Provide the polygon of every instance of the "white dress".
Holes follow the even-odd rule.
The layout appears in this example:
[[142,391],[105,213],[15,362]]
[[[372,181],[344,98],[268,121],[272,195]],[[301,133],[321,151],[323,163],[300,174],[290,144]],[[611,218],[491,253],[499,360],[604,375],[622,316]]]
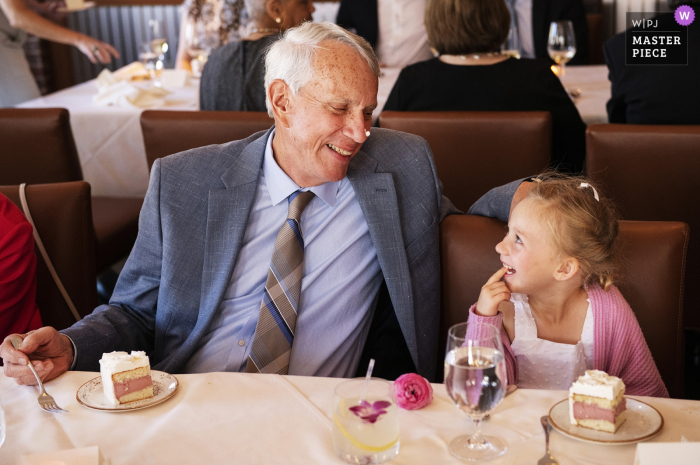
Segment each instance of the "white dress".
[[516,357],[518,365],[518,387],[535,389],[568,390],[572,383],[588,369],[593,369],[594,355],[593,349],[594,343],[594,324],[593,313],[589,301],[580,341],[575,345],[552,342],[538,338],[536,324],[530,308],[527,295],[513,293],[510,298],[515,307],[515,334],[511,347]]

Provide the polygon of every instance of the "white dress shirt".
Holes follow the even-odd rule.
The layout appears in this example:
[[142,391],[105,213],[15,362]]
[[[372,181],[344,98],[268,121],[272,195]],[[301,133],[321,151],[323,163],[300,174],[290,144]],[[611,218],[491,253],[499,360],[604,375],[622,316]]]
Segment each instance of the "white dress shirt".
[[[292,349],[289,375],[338,377],[354,377],[369,329],[379,289],[383,279],[376,252],[362,211],[350,181],[346,177],[338,182],[330,182],[308,189],[316,194],[301,216],[301,228],[304,239],[304,267],[299,312]],[[287,216],[289,195],[300,189],[275,161],[272,147],[273,131],[267,142],[262,174],[257,189],[244,238],[227,290],[207,333],[202,339],[199,347],[186,364],[184,371],[188,373],[226,371],[244,371],[254,334],[277,233]]]
[[428,42],[428,38],[424,23],[426,0],[378,0],[378,33],[377,54],[380,62],[391,68],[401,68],[411,64],[433,58]]

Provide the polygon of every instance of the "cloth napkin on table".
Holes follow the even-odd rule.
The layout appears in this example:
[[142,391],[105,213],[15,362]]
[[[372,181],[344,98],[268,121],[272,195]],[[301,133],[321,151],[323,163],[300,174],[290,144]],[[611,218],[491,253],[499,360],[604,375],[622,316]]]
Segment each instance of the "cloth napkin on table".
[[139,63],[133,63],[113,73],[105,69],[98,75],[96,82],[98,89],[98,94],[93,97],[93,101],[96,105],[105,106],[111,105],[115,106],[126,107],[134,106],[140,108],[155,108],[163,106],[165,102],[165,98],[170,92],[160,87],[151,86],[146,88],[132,84],[130,81],[131,76],[138,72],[136,64],[143,66]]

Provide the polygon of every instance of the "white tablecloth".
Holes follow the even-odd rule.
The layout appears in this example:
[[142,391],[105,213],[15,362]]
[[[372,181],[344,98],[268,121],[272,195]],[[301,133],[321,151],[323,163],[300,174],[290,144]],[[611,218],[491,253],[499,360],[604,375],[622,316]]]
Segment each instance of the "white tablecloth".
[[[7,439],[0,451],[0,464],[14,465],[22,455],[98,445],[103,456],[113,465],[130,464],[154,465],[239,463],[244,464],[341,464],[332,447],[331,424],[333,390],[340,379],[228,373],[216,373],[197,375],[177,375],[180,386],[174,397],[159,405],[143,410],[115,414],[88,410],[76,402],[76,392],[83,383],[95,377],[96,373],[70,372],[47,384],[47,389],[60,406],[69,410],[67,414],[49,414],[39,409],[36,387],[18,386],[0,373],[0,394],[7,421]],[[400,452],[391,464],[460,464],[448,452],[447,445],[453,438],[472,429],[470,420],[455,408],[447,396],[443,385],[435,384],[435,397],[431,405],[419,411],[399,411],[401,441]],[[533,464],[544,454],[544,437],[539,418],[568,393],[561,391],[518,390],[506,398],[483,427],[485,433],[499,436],[507,442],[508,452],[493,464]],[[551,438],[551,452],[563,464],[633,464],[635,445],[607,446],[583,443],[553,431]],[[640,398],[658,409],[665,419],[665,426],[653,442],[679,442],[682,435],[691,441],[700,441],[700,401]]]
[[[608,80],[608,71],[606,65],[594,65],[592,66],[572,66],[566,68],[566,75],[561,81],[567,89],[581,88],[581,95],[573,100],[585,124],[608,123],[607,113],[605,106],[611,95],[611,86]],[[389,68],[382,68],[382,75],[379,80],[378,98],[378,106],[373,115],[374,120],[379,116],[398,77],[401,69]]]
[[[143,197],[148,187],[149,174],[140,122],[140,116],[143,109],[132,107],[97,106],[92,101],[93,96],[97,94],[97,88],[94,80],[17,105],[21,108],[39,108],[56,107],[69,109],[71,126],[82,168],[84,179],[91,184],[92,195],[126,197]],[[198,110],[198,102],[199,80],[190,78],[186,87],[172,90],[174,92],[166,97],[165,106],[158,109],[185,110]]]

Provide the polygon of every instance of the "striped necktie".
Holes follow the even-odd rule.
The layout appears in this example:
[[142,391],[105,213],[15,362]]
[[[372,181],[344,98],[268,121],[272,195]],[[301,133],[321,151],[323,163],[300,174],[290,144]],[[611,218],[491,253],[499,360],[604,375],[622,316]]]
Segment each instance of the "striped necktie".
[[289,198],[289,206],[287,218],[279,231],[276,239],[252,346],[246,365],[246,373],[265,373],[288,374],[290,357],[299,305],[303,267],[304,243],[300,227],[300,218],[303,211],[312,199],[315,193],[309,191],[305,192],[296,191]]

